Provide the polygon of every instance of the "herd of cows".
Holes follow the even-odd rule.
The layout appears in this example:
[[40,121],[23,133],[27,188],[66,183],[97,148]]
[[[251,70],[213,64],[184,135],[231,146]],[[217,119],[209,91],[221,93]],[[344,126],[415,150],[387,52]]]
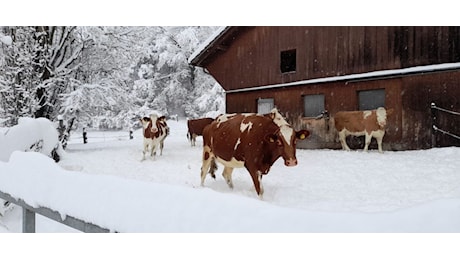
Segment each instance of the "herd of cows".
[[[203,136],[203,145],[201,175],[201,183],[202,187],[208,173],[214,178],[217,167],[216,160],[224,166],[222,174],[229,187],[233,189],[232,173],[234,168],[246,168],[250,174],[256,191],[259,197],[263,196],[262,176],[268,174],[271,167],[278,158],[282,157],[285,165],[289,167],[297,165],[296,152],[296,141],[306,139],[311,133],[306,129],[295,131],[292,127],[283,117],[275,107],[270,113],[262,115],[253,113],[223,114],[214,119],[210,118],[191,119],[187,121],[188,129],[187,136],[192,146],[196,146],[196,136]],[[350,135],[359,136],[365,135],[365,145],[364,149],[366,152],[373,136],[377,140],[379,152],[383,152],[382,147],[382,140],[385,133],[387,114],[392,113],[392,109],[379,108],[375,110],[363,111],[345,111],[336,113],[334,117],[335,125],[343,150],[351,150],[346,143],[346,136]],[[154,157],[158,148],[162,154],[163,144],[165,139],[170,132],[164,116],[152,115],[140,119],[143,129],[144,140],[143,145],[143,161],[146,153],[150,152],[150,156]]]

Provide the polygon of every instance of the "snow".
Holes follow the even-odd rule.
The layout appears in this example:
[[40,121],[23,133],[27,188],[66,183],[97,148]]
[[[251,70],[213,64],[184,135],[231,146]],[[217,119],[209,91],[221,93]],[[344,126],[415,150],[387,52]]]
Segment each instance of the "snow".
[[5,35],[1,33],[0,34],[0,43],[2,43],[6,45],[11,45],[12,43],[12,38],[9,36]]
[[[142,152],[142,138],[140,130],[135,131],[133,140],[128,140],[128,132],[88,131],[88,144],[83,144],[78,131],[72,137],[61,161],[57,164],[43,154],[31,152],[13,152],[8,162],[0,162],[0,190],[22,197],[30,204],[47,206],[60,211],[63,218],[69,215],[82,218],[120,232],[130,232],[111,236],[72,236],[77,231],[37,215],[37,233],[68,233],[58,236],[28,236],[0,235],[6,249],[1,254],[12,257],[42,254],[51,259],[97,257],[105,258],[109,255],[117,258],[144,259],[146,255],[172,258],[198,256],[205,259],[235,259],[243,254],[248,258],[313,256],[317,259],[344,259],[349,254],[355,259],[368,259],[369,254],[378,259],[406,259],[430,256],[441,259],[453,259],[458,237],[422,234],[426,232],[460,232],[460,177],[458,173],[460,148],[453,147],[416,151],[379,153],[371,151],[298,150],[299,166],[292,168],[285,167],[281,161],[277,161],[263,181],[265,188],[264,201],[258,199],[246,169],[234,169],[234,190],[229,189],[220,175],[214,180],[208,177],[203,188],[199,186],[199,175],[201,151],[199,137],[197,147],[191,147],[186,137],[186,122],[169,120],[171,134],[166,138],[163,156],[141,162]],[[17,206],[0,218],[0,232],[21,232],[21,210]],[[384,236],[367,232],[417,232],[413,234]],[[354,232],[345,237],[336,232]],[[255,240],[262,250],[253,250]],[[86,250],[75,250],[75,245],[82,248]],[[364,237],[356,232],[366,232]],[[191,231],[195,236],[185,235]],[[317,234],[327,232],[332,235]]]
[[220,27],[203,42],[198,46],[188,59],[188,63],[190,63],[207,48],[210,44],[221,36],[229,27],[227,26],[224,26]]
[[[88,144],[81,143],[81,139],[71,139],[65,154],[58,164],[43,154],[31,152],[13,152],[8,162],[0,162],[0,190],[21,198],[33,206],[45,206],[59,211],[63,217],[69,215],[89,221],[118,232],[225,232],[460,232],[460,160],[460,148],[454,147],[415,151],[396,152],[386,151],[383,155],[374,150],[367,153],[361,151],[321,150],[298,150],[297,157],[300,165],[292,168],[285,167],[281,159],[276,162],[269,173],[263,180],[265,190],[263,202],[258,199],[249,175],[245,169],[235,169],[233,175],[235,188],[230,190],[220,175],[214,180],[208,176],[204,188],[200,186],[201,149],[199,137],[197,147],[191,147],[186,137],[186,121],[169,121],[171,133],[166,140],[163,155],[142,162],[142,138],[140,129],[134,132],[134,139],[128,140],[128,133],[112,132],[88,132]],[[0,231],[20,232],[20,210],[15,208],[0,219],[4,226]],[[76,232],[44,218],[39,218],[36,232]]]
[[57,148],[61,151],[59,146],[58,133],[53,123],[49,120],[45,118],[37,118],[37,119],[26,117],[22,117],[18,119],[18,124],[10,128],[0,128],[0,161],[7,161],[13,151],[26,151],[30,150],[34,145],[37,146],[32,149],[39,150],[46,155],[50,156],[53,149]]

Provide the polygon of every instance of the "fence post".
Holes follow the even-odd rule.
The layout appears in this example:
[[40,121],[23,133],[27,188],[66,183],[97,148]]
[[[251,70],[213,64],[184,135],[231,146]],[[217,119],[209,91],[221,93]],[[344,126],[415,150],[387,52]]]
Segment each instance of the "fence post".
[[86,128],[83,128],[83,143],[86,144],[87,142],[87,135]]
[[436,105],[433,101],[431,104],[431,140],[431,148],[436,147]]
[[36,220],[35,216],[35,212],[29,210],[25,207],[23,207],[23,214],[22,229],[23,233],[35,233],[35,220]]

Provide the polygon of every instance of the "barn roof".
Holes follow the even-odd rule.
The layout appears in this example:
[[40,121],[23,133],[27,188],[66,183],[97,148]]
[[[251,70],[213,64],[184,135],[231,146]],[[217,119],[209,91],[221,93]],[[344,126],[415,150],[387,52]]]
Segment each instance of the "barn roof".
[[221,52],[226,50],[231,43],[236,37],[237,34],[250,27],[238,26],[224,26],[226,27],[221,27],[217,30],[205,41],[201,44],[189,58],[188,61],[191,64],[195,66],[203,67],[207,64]]

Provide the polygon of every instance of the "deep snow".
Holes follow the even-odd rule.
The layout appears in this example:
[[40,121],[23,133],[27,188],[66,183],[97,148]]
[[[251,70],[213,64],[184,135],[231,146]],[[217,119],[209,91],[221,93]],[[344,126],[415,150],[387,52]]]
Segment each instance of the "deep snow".
[[[249,175],[245,169],[234,169],[234,189],[230,190],[219,173],[215,181],[208,176],[204,188],[199,186],[200,178],[201,136],[196,147],[191,147],[186,137],[186,122],[168,120],[172,134],[166,138],[163,155],[141,162],[142,152],[141,130],[134,131],[134,139],[130,140],[126,132],[88,132],[88,144],[83,144],[78,132],[74,134],[62,159],[57,165],[43,154],[15,152],[8,163],[0,162],[0,189],[24,198],[33,205],[44,205],[59,210],[63,216],[70,215],[83,218],[113,230],[123,232],[460,232],[460,148],[453,147],[416,151],[394,152],[388,151],[384,153],[355,151],[347,152],[339,150],[297,150],[299,166],[286,168],[280,158],[263,181],[265,192],[263,202],[258,199]],[[21,212],[15,207],[0,220],[10,232],[21,232]],[[69,228],[40,217],[37,222],[37,232],[75,232]]]

